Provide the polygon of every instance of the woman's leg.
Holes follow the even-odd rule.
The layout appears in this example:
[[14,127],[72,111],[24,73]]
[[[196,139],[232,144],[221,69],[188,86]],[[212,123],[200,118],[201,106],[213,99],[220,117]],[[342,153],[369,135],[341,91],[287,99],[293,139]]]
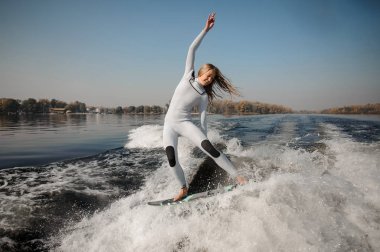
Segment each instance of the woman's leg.
[[163,136],[163,140],[164,146],[169,163],[169,164],[173,169],[175,176],[176,179],[181,188],[186,187],[187,187],[187,185],[183,170],[179,162],[178,157],[177,144],[178,146],[178,133],[167,123],[164,124]]
[[182,122],[177,130],[183,136],[190,140],[206,154],[214,160],[217,164],[219,166],[227,172],[231,177],[236,178],[238,175],[236,169],[228,158],[214,147],[207,138],[207,136],[196,126],[191,122]]

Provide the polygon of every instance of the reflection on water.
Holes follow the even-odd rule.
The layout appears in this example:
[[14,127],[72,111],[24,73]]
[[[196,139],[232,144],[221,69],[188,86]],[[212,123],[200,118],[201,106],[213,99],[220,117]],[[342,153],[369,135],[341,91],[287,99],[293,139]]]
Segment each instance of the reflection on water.
[[123,146],[127,140],[127,132],[131,129],[145,124],[156,123],[160,124],[163,120],[163,116],[159,115],[145,116],[147,115],[110,115],[88,114],[54,114],[50,115],[33,115],[11,116],[0,116],[0,169],[19,166],[45,164],[50,162],[95,154],[107,150]]

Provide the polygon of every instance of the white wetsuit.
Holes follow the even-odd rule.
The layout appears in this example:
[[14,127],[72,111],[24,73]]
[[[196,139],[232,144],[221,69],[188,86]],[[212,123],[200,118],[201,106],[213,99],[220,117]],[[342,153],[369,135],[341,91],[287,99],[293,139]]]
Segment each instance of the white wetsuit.
[[[176,88],[170,103],[165,119],[163,134],[163,139],[164,145],[168,158],[170,166],[174,168],[175,176],[180,186],[185,187],[187,185],[183,170],[178,160],[178,150],[177,152],[178,137],[181,136],[188,138],[190,140],[217,163],[222,168],[226,171],[233,177],[237,177],[237,172],[233,165],[224,154],[216,150],[207,139],[206,112],[207,114],[208,97],[205,90],[195,77],[194,70],[194,66],[195,52],[207,32],[203,29],[190,46],[187,57],[186,62],[185,72],[180,82]],[[192,122],[191,112],[194,106],[199,106],[201,121],[201,129]]]

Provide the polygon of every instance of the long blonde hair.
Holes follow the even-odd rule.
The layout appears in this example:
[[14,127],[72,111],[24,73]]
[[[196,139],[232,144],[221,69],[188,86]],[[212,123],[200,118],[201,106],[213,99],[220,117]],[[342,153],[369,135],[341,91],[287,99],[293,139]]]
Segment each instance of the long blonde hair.
[[240,96],[240,94],[236,87],[232,85],[231,81],[221,73],[221,71],[215,66],[209,63],[205,63],[207,64],[202,65],[198,72],[198,76],[200,76],[210,70],[214,70],[215,74],[214,82],[204,87],[208,97],[210,103],[217,97],[221,98],[222,96],[221,92],[223,91],[230,94],[231,95]]

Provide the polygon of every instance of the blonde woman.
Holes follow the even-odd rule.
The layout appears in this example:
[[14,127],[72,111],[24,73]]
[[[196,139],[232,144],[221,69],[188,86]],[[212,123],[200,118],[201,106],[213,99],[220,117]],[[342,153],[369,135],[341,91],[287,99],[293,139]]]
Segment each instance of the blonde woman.
[[[209,156],[232,177],[236,179],[239,184],[244,184],[248,181],[242,176],[239,176],[233,165],[224,154],[215,149],[207,137],[206,114],[208,103],[218,96],[217,91],[223,91],[233,95],[239,95],[236,89],[227,78],[225,78],[218,68],[211,64],[205,64],[200,68],[195,78],[194,67],[195,52],[204,37],[212,28],[215,22],[215,13],[211,13],[207,19],[205,27],[192,43],[189,49],[187,56],[185,70],[184,74],[174,93],[168,110],[165,119],[163,134],[163,140],[169,164],[173,168],[176,179],[181,187],[180,191],[174,198],[175,201],[180,200],[187,195],[188,187],[183,170],[178,160],[178,150],[177,152],[178,137],[181,136],[188,138],[205,153]],[[191,111],[194,106],[199,106],[201,121],[201,128],[197,127],[191,120]]]

